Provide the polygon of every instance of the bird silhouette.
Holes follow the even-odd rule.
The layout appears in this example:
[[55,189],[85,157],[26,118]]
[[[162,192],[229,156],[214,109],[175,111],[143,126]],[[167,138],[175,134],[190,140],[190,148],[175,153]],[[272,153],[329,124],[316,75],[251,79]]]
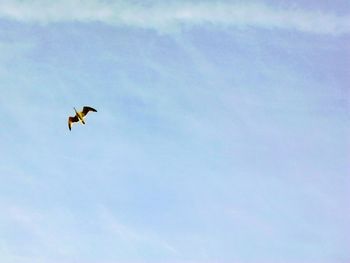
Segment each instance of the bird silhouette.
[[79,121],[84,124],[85,124],[84,118],[87,114],[87,113],[91,111],[93,112],[97,112],[97,110],[93,108],[88,106],[84,106],[82,111],[78,111],[74,108],[76,114],[73,118],[71,115],[68,119],[68,124],[69,130],[71,130],[72,124]]

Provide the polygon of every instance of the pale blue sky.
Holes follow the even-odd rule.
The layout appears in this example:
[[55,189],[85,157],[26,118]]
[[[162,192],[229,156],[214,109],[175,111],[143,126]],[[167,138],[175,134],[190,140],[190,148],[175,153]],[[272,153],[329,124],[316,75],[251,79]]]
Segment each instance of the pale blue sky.
[[[197,262],[252,263],[345,263],[350,261],[349,155],[350,7],[347,1],[289,1],[101,1],[91,0],[81,1],[5,0],[0,2],[0,180],[0,263],[138,263],[149,262],[192,263]],[[99,112],[87,115],[87,126],[75,125],[69,132],[66,119],[85,104],[95,107]]]

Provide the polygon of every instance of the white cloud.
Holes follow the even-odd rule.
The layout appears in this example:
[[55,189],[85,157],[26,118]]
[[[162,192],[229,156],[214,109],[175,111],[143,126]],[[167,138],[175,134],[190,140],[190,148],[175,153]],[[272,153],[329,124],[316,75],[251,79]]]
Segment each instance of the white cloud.
[[25,1],[15,0],[5,0],[0,3],[0,17],[25,22],[44,23],[75,21],[82,22],[97,21],[113,25],[122,25],[153,29],[162,32],[170,32],[184,26],[203,25],[213,25],[233,27],[241,27],[248,26],[262,28],[274,28],[321,34],[339,34],[350,33],[350,16],[340,16],[330,13],[302,10],[294,8],[285,9],[275,8],[259,3],[230,3],[223,1],[184,2],[179,1],[148,4],[138,4],[134,2],[117,1],[75,0],[52,1],[40,0]]
[[141,231],[135,228],[124,224],[118,221],[118,219],[113,215],[109,209],[103,207],[100,215],[101,223],[104,226],[116,236],[124,242],[129,243],[135,246],[142,244],[147,244],[158,249],[164,250],[172,254],[177,253],[177,249],[164,240],[159,237],[154,233],[149,232]]

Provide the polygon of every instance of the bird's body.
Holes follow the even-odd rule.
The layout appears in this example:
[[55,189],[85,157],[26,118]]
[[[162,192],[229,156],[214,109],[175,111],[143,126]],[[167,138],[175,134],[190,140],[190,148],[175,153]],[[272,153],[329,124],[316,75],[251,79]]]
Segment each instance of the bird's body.
[[84,106],[82,111],[78,111],[74,108],[76,115],[73,117],[70,116],[68,119],[68,126],[70,131],[71,129],[71,127],[73,123],[81,121],[80,122],[84,124],[85,124],[84,117],[86,116],[89,111],[98,112],[95,109],[88,106]]

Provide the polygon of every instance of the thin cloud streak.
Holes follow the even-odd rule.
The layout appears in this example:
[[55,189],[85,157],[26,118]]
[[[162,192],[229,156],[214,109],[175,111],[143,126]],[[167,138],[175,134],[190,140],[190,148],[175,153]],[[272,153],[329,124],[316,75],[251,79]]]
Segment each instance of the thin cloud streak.
[[113,3],[93,0],[87,1],[68,1],[50,2],[41,0],[33,1],[8,1],[0,2],[0,18],[2,18],[24,22],[38,23],[42,24],[62,22],[100,22],[116,26],[128,26],[155,30],[162,33],[171,33],[188,26],[211,25],[229,27],[254,27],[268,29],[295,30],[308,33],[338,35],[350,33],[350,15],[341,16],[331,13],[304,10],[293,8],[282,9],[273,7],[260,3],[237,3],[215,2],[208,1],[199,3],[188,2],[184,3],[179,2],[146,4],[128,3],[118,1]]
[[167,242],[161,239],[153,233],[139,232],[141,231],[137,230],[118,221],[107,208],[102,208],[100,215],[100,220],[103,225],[116,236],[120,239],[127,243],[134,244],[148,244],[159,249],[165,250],[171,253],[177,253],[177,249],[171,245]]

